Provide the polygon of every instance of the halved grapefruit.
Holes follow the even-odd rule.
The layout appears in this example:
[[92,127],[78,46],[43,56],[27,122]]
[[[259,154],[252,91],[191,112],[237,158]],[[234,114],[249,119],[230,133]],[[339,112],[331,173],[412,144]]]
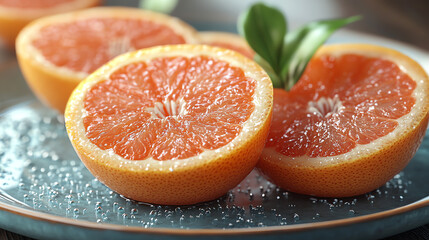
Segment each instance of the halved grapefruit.
[[429,78],[421,66],[408,57],[396,51],[378,46],[359,44],[342,44],[322,47],[311,61],[300,80],[289,92],[279,89],[274,90],[273,120],[267,144],[263,152],[258,167],[270,181],[287,190],[299,193],[325,197],[344,197],[362,194],[376,189],[384,184],[405,167],[417,150],[427,129],[429,106]]
[[65,113],[66,128],[72,144],[81,159],[94,176],[109,187],[128,198],[140,201],[161,204],[182,205],[212,200],[223,195],[245,178],[255,166],[265,143],[271,119],[272,103],[272,85],[268,76],[259,65],[234,51],[203,45],[170,45],[145,49],[119,56],[93,73],[75,89],[69,100]]
[[197,43],[196,31],[191,27],[178,19],[161,14],[133,8],[113,7],[100,7],[41,18],[33,22],[22,30],[18,37],[16,48],[19,63],[26,80],[33,91],[40,100],[49,106],[63,113],[68,99],[72,91],[82,80],[99,67],[116,56],[126,52],[158,45],[193,43]]

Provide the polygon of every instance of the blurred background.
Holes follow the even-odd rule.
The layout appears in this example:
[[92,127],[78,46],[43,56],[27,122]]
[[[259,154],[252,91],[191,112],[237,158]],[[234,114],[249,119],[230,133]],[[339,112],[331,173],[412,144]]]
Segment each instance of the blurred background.
[[[401,0],[362,0],[358,1],[348,0],[304,0],[300,1],[288,0],[209,0],[129,0],[125,1],[117,0],[104,0],[104,5],[141,7],[145,6],[151,8],[162,8],[172,15],[180,18],[200,30],[237,32],[236,23],[239,14],[254,2],[263,2],[281,9],[287,16],[289,29],[294,29],[310,21],[346,17],[357,15],[363,16],[361,20],[351,24],[336,32],[330,41],[359,41],[362,35],[371,37],[376,36],[386,38],[390,40],[399,41],[429,52],[429,0],[411,0],[407,1]],[[10,58],[14,53],[0,49],[0,63]],[[374,44],[379,44],[382,39],[378,39]]]
[[[383,37],[410,44],[416,47],[429,51],[429,0],[412,0],[408,1],[400,0],[363,0],[359,1],[345,0],[305,0],[301,1],[285,0],[266,0],[261,1],[279,8],[286,14],[290,30],[310,21],[334,18],[346,17],[360,14],[363,18],[361,20],[346,27],[346,29]],[[259,1],[251,0],[242,0],[238,1],[224,0],[177,0],[177,4],[170,14],[178,17],[194,26],[199,30],[212,30],[236,32],[236,22],[238,15],[252,3]],[[139,0],[120,1],[114,0],[106,0],[105,5],[118,5],[139,6]]]

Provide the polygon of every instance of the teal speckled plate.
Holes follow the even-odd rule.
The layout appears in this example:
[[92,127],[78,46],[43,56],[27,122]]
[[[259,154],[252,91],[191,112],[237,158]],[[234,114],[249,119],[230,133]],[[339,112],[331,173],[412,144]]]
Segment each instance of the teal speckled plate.
[[[429,222],[429,189],[428,185],[429,161],[429,137],[425,138],[421,147],[406,169],[397,175],[384,186],[368,194],[352,198],[334,199],[318,198],[286,192],[269,183],[255,172],[251,173],[243,182],[225,196],[214,201],[190,206],[159,206],[136,202],[123,198],[100,183],[87,171],[74,152],[68,140],[62,119],[33,98],[21,75],[15,59],[11,56],[2,62],[0,70],[0,227],[5,229],[36,238],[47,239],[185,239],[204,236],[213,239],[275,239],[282,236],[291,239],[306,239],[312,237],[323,239],[335,239],[379,238],[396,234]],[[429,67],[429,55],[419,50],[384,39],[343,31],[331,41],[341,42],[357,39],[361,42],[377,43],[399,49]]]

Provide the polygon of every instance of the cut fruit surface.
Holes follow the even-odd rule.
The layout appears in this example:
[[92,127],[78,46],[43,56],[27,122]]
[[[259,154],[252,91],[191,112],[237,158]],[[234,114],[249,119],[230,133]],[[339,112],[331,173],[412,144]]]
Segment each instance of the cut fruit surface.
[[0,36],[4,43],[9,47],[13,48],[15,45],[15,39],[21,29],[30,22],[38,18],[45,16],[71,11],[92,7],[99,5],[101,1],[99,0],[23,0],[0,0]]
[[193,43],[197,43],[196,33],[193,28],[175,18],[160,14],[132,8],[108,7],[101,7],[42,18],[27,26],[20,34],[17,41],[17,54],[21,69],[30,87],[43,102],[63,113],[68,99],[72,91],[86,76],[111,59],[126,52],[159,45]]
[[122,195],[140,201],[162,204],[191,204],[214,199],[221,196],[241,181],[254,168],[263,149],[270,125],[272,104],[272,86],[268,76],[257,64],[230,50],[200,45],[169,45],[169,46],[149,48],[119,56],[92,74],[76,88],[70,99],[65,113],[66,125],[70,139],[79,156],[90,171],[102,182]]
[[62,67],[74,71],[89,74],[111,59],[125,52],[158,45],[175,44],[182,44],[186,42],[183,36],[174,32],[171,28],[159,23],[150,20],[134,18],[121,18],[117,19],[111,18],[95,17],[87,19],[80,19],[72,22],[58,23],[41,28],[36,38],[31,43],[36,49],[40,51],[44,58],[52,64],[58,67]]
[[245,39],[240,36],[236,34],[225,32],[213,32],[209,31],[205,32],[198,32],[198,38],[199,36],[200,43],[230,49],[238,52],[242,54],[250,59],[254,59],[255,53],[251,47],[248,44]]
[[[206,149],[216,149],[225,145],[237,136],[242,129],[241,125],[246,121],[254,110],[253,96],[256,82],[252,79],[246,77],[241,69],[231,66],[225,62],[204,56],[192,57],[176,57],[155,59],[148,63],[142,62],[137,62],[121,67],[111,74],[108,80],[100,83],[95,86],[87,93],[84,104],[88,116],[84,117],[84,124],[87,135],[92,142],[103,149],[113,149],[115,153],[127,159],[139,160],[151,157],[157,160],[182,159],[194,156]],[[133,138],[137,141],[128,141]]]
[[342,197],[363,194],[381,186],[405,167],[419,146],[427,128],[429,105],[429,83],[428,76],[416,62],[396,51],[376,46],[358,44],[323,46],[311,61],[298,83],[288,92],[277,88],[274,92],[273,120],[265,150],[258,166],[269,179],[284,189],[300,193],[328,197]]

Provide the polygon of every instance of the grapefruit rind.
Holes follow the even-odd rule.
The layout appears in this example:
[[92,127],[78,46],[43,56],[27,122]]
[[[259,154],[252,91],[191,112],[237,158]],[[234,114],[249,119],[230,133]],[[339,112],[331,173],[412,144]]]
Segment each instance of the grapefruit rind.
[[412,158],[417,150],[427,129],[429,112],[429,78],[421,66],[410,58],[394,50],[377,46],[361,44],[340,44],[324,46],[318,51],[315,56],[327,54],[334,57],[350,53],[389,60],[397,64],[402,71],[410,76],[417,84],[412,96],[417,100],[410,113],[394,120],[399,123],[395,130],[384,136],[379,138],[368,144],[358,145],[349,152],[335,156],[311,158],[307,156],[289,157],[275,151],[273,147],[264,149],[258,167],[264,175],[274,183],[287,190],[299,193],[324,197],[344,197],[362,194],[380,187],[402,170]]
[[[102,182],[114,190],[132,199],[159,204],[191,204],[211,200],[223,195],[230,189],[237,185],[253,169],[257,162],[264,145],[269,129],[272,107],[272,85],[269,78],[259,65],[241,55],[230,50],[202,45],[171,45],[151,48],[125,54],[116,58],[96,71],[80,84],[72,94],[66,109],[65,118],[68,135],[76,151],[89,170]],[[204,55],[228,62],[232,66],[239,67],[244,70],[245,76],[257,80],[253,102],[256,107],[244,125],[239,135],[226,145],[215,150],[207,150],[196,156],[185,159],[160,161],[149,158],[142,160],[127,160],[115,154],[110,150],[102,150],[87,139],[82,119],[86,113],[83,100],[87,92],[96,84],[121,67],[136,61],[149,61],[154,58],[178,56],[183,57],[191,57]]]

